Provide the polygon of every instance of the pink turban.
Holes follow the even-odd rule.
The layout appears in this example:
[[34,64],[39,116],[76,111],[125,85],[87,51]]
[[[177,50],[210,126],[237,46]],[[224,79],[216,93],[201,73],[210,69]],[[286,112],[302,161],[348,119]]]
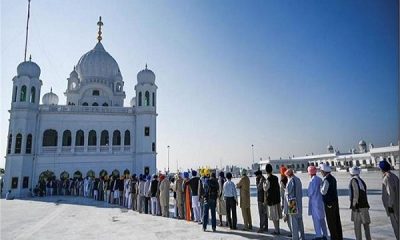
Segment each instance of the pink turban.
[[292,169],[289,169],[285,171],[285,175],[288,177],[294,176],[292,175],[294,174]]
[[312,175],[316,175],[317,171],[317,168],[314,166],[309,166],[308,169],[307,168],[309,174]]

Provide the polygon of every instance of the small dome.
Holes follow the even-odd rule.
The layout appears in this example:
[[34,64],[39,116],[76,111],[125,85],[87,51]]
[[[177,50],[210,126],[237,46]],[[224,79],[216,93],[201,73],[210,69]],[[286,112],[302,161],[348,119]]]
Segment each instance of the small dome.
[[136,97],[133,97],[130,102],[130,106],[133,107],[135,107],[136,103]]
[[42,103],[45,105],[58,105],[59,98],[58,97],[55,93],[52,92],[52,88],[50,92],[43,95],[42,99]]
[[366,142],[364,140],[360,140],[359,145],[362,146],[366,146]]
[[40,67],[34,62],[30,61],[27,61],[20,63],[17,68],[17,75],[20,76],[27,76],[33,78],[39,78],[41,72]]
[[154,84],[155,82],[155,76],[154,72],[147,68],[147,63],[145,69],[140,71],[137,75],[137,80],[139,84],[149,83],[150,84]]
[[78,78],[78,74],[75,68],[75,66],[73,70],[70,74],[70,78]]

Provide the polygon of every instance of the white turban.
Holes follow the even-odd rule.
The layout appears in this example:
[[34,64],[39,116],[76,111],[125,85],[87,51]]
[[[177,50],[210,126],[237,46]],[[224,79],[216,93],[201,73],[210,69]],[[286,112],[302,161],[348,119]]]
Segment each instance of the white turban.
[[331,172],[332,171],[330,166],[326,164],[323,163],[319,165],[320,170],[324,171],[325,172]]
[[352,175],[359,175],[361,171],[361,169],[357,166],[355,166],[349,169],[349,173]]

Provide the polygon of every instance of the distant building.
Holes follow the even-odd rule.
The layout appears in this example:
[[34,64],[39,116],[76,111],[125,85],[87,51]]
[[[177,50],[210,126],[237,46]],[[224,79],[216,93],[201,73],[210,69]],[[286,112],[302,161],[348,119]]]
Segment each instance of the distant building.
[[334,170],[346,170],[353,166],[359,166],[362,168],[376,168],[380,160],[386,160],[395,168],[399,168],[400,164],[399,145],[395,145],[391,144],[385,147],[375,147],[371,143],[368,148],[365,141],[361,140],[359,143],[358,149],[352,149],[347,153],[342,153],[334,149],[332,145],[327,145],[327,153],[314,155],[315,154],[297,157],[292,157],[285,159],[272,159],[264,160],[259,162],[261,169],[265,169],[265,165],[269,163],[273,166],[274,171],[278,173],[280,165],[283,165],[291,167],[297,171],[306,171],[307,167],[311,165],[317,166],[322,163],[325,163],[333,167]]

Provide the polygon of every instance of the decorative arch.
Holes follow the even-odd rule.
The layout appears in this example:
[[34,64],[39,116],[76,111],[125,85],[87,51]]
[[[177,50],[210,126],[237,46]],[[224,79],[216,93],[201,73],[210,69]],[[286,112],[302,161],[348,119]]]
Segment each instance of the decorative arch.
[[30,97],[30,103],[35,103],[35,95],[36,91],[35,87],[32,86],[31,88]]
[[105,107],[109,106],[108,103],[103,103],[102,106]]
[[84,146],[84,134],[83,130],[78,130],[76,134],[75,145],[78,146]]
[[63,171],[60,175],[60,180],[64,180],[69,179],[69,173],[65,171]]
[[139,92],[138,102],[138,106],[142,106],[142,92]]
[[43,172],[39,175],[39,179],[40,181],[44,180],[45,181],[49,179],[55,179],[55,175],[54,172],[50,171],[51,170],[47,170]]
[[95,172],[93,170],[89,170],[86,175],[88,177],[95,177]]
[[25,153],[27,154],[31,154],[32,150],[32,134],[28,134],[25,148]]
[[127,169],[125,169],[124,172],[124,176],[130,175],[130,171]]
[[98,104],[99,103],[95,102],[91,105],[94,106],[98,106]]
[[121,145],[121,134],[119,130],[115,130],[113,133],[113,140],[112,144],[117,146]]
[[82,178],[82,174],[79,170],[75,172],[73,176],[75,178]]
[[63,132],[62,145],[63,146],[71,146],[72,142],[71,132],[70,130],[66,130]]
[[126,130],[124,136],[124,145],[130,145],[130,131],[128,130]]
[[108,175],[108,172],[106,170],[102,169],[99,174],[100,177],[104,177]]
[[14,87],[13,96],[13,102],[16,102],[17,98],[18,87],[16,86]]
[[152,105],[154,108],[155,104],[155,94],[156,93],[152,92]]
[[22,143],[22,134],[18,133],[16,136],[16,140],[15,149],[14,153],[17,154],[21,153]]
[[145,94],[145,106],[150,106],[150,95],[149,91],[146,91]]
[[20,100],[21,102],[25,102],[26,100],[27,89],[26,85],[24,85],[21,87]]
[[108,146],[109,144],[109,134],[107,130],[103,130],[101,133],[100,145],[103,146]]
[[46,147],[47,146],[57,146],[58,134],[56,130],[52,129],[48,129],[44,131],[43,136],[43,141],[42,146]]
[[112,176],[117,177],[119,177],[120,176],[120,172],[116,169],[115,168],[112,172]]
[[81,105],[84,106],[88,106],[88,104],[89,103],[85,102]]
[[90,132],[89,130],[88,142],[88,146],[96,146],[97,144],[97,139],[96,132],[95,130],[91,130]]

